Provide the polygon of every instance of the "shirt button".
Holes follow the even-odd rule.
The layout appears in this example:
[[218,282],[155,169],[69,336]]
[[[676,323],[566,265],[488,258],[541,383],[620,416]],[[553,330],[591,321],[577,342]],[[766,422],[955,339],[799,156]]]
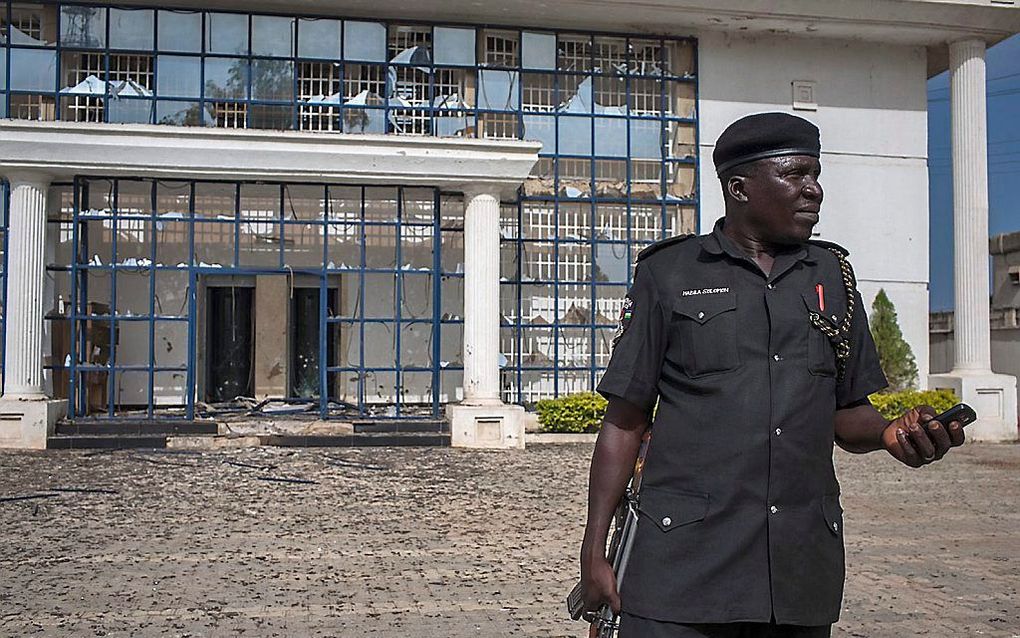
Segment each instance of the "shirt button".
[[773,355],[773,359],[778,362],[782,360],[782,356],[778,353],[777,353]]
[[667,527],[671,525],[671,518],[667,516],[663,518],[661,522],[663,526]]
[[776,514],[778,511],[778,507],[774,505],[770,507],[769,510],[771,514]]
[[699,318],[697,319],[702,319],[705,317],[705,313],[703,312],[699,312],[697,316]]
[[768,283],[766,287],[767,287],[768,290],[773,290],[774,288],[774,284],[770,283]]
[[776,428],[775,433],[777,437],[781,435],[782,433],[782,429],[780,428]]
[[833,522],[832,524],[833,530],[838,532],[839,526],[837,522]]

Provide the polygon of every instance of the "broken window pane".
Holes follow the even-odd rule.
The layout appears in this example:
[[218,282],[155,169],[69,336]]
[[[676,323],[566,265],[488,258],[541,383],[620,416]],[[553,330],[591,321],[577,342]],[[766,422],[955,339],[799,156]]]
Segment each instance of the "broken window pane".
[[683,118],[694,118],[696,115],[696,101],[695,84],[688,82],[670,82],[672,98],[669,103],[672,107],[667,114]]
[[627,46],[626,39],[621,37],[610,37],[596,36],[593,44],[594,58],[594,69],[598,72],[608,74],[623,74],[627,72]]
[[[430,404],[433,399],[433,374],[429,372],[419,372],[404,372],[401,376],[401,383],[399,399],[402,414],[410,414],[414,407]],[[430,360],[426,365],[432,365]]]
[[524,134],[523,139],[543,142],[540,152],[547,154],[556,152],[556,127],[555,120],[552,116],[532,115],[524,115],[523,119],[524,125]]
[[236,227],[233,222],[225,221],[201,221],[195,223],[193,231],[195,256],[194,265],[203,268],[223,268],[233,266],[235,261],[235,239]]
[[567,34],[559,34],[557,48],[557,68],[563,71],[586,72],[591,70],[591,40],[590,36]]
[[441,331],[440,367],[444,368],[464,365],[462,356],[463,346],[463,337],[464,327],[462,323],[457,324],[441,324]]
[[[394,368],[397,360],[395,325],[393,322],[373,322],[364,323],[364,366],[368,368]],[[389,393],[393,391],[392,382],[386,389]],[[385,373],[377,372],[376,375],[382,375]],[[392,305],[389,310],[392,312]]]
[[369,62],[386,62],[387,40],[386,27],[381,23],[351,21],[344,21],[343,55],[344,59]]
[[206,13],[206,49],[209,53],[232,54],[248,54],[248,16],[243,14],[221,13]]
[[364,285],[365,297],[363,301],[365,318],[391,318],[395,316],[396,307],[395,300],[396,274],[390,273],[366,272],[364,276]]
[[366,224],[364,228],[365,263],[367,268],[388,269],[397,268],[397,257],[396,253],[397,233],[396,225]]
[[339,20],[327,19],[301,18],[298,22],[298,57],[336,59],[341,57],[340,44],[341,23]]
[[658,40],[631,39],[629,44],[630,52],[628,66],[630,74],[657,76],[662,74],[663,66],[662,43]]
[[255,15],[252,19],[252,55],[258,55],[282,57],[289,57],[294,55],[294,45],[295,19],[291,17]]
[[511,31],[487,29],[482,32],[484,45],[484,56],[481,63],[488,66],[515,68],[519,66],[518,43],[518,35],[516,31]]
[[202,14],[198,12],[160,10],[158,16],[158,47],[160,51],[197,52],[202,52]]
[[484,69],[479,71],[480,77],[480,82],[478,108],[489,110],[517,110],[519,102],[519,74],[515,71]]
[[62,45],[89,48],[104,48],[106,41],[106,8],[77,5],[61,5],[61,20],[60,24]]
[[434,63],[439,64],[462,65],[475,65],[475,30],[469,28],[435,27],[434,32]]
[[593,252],[595,281],[602,282],[627,283],[631,263],[628,259],[628,246],[624,243],[599,243],[594,244]]
[[455,320],[463,318],[464,310],[464,281],[462,277],[457,277],[443,276],[441,279],[441,319],[446,320]]
[[7,42],[9,32],[9,42],[13,45],[42,46],[54,44],[56,40],[57,26],[57,4],[41,4],[18,3],[10,7],[11,17],[9,25],[6,13],[0,6],[0,41]]
[[697,137],[695,125],[693,124],[674,122],[669,122],[670,138],[671,142],[670,147],[670,157],[676,159],[693,159],[696,155],[696,143]]
[[153,34],[154,12],[150,10],[124,9],[112,8],[109,15],[110,25],[110,49],[136,49],[147,50],[153,48]]
[[350,107],[346,107],[343,112],[343,131],[349,133],[376,134],[381,134],[385,133],[385,113],[383,109],[370,109]]
[[459,401],[463,400],[463,370],[443,370],[440,375],[441,381],[441,389],[439,399],[440,403]]
[[[432,363],[432,345],[433,341],[432,334],[433,327],[431,323],[417,323],[401,324],[401,367],[430,367]],[[423,394],[420,388],[417,394]]]
[[400,316],[409,319],[431,319],[433,312],[433,291],[431,275],[423,274],[401,274],[401,303]]
[[545,69],[552,70],[556,68],[556,34],[529,32],[525,30],[522,34],[521,52],[522,67],[530,69]]

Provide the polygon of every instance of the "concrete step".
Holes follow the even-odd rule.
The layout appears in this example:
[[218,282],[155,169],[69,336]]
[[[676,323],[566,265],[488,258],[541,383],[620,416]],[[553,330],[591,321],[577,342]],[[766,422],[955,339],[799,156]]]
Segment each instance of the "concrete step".
[[48,437],[47,442],[47,449],[130,449],[134,448],[155,449],[166,448],[167,436],[119,435],[108,435],[59,435]]
[[385,420],[357,421],[353,422],[354,432],[360,434],[377,433],[375,434],[390,433],[399,434],[416,433],[449,434],[449,424],[444,420],[437,419],[413,420],[408,420]]
[[348,435],[267,435],[259,437],[262,445],[285,447],[449,447],[451,440],[450,434],[420,433],[363,433]]
[[107,435],[130,436],[180,436],[214,434],[218,433],[217,422],[205,420],[177,421],[159,420],[119,420],[77,419],[56,424],[56,435],[88,436]]

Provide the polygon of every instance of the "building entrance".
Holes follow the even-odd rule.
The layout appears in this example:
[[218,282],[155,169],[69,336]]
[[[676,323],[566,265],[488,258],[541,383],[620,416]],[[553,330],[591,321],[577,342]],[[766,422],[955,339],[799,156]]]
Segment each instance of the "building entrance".
[[71,399],[70,416],[170,418],[201,416],[205,408],[280,399],[324,418],[437,417],[442,403],[459,400],[462,372],[460,357],[463,326],[463,206],[459,198],[442,196],[436,189],[418,188],[78,178],[73,185],[73,205],[60,233],[71,248],[67,267],[51,267],[61,305],[48,316],[67,336],[51,344],[52,379]]

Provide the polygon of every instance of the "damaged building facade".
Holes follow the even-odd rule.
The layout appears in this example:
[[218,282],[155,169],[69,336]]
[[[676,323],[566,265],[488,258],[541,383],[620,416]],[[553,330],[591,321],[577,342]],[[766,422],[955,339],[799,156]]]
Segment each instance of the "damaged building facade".
[[[887,256],[906,236],[920,247],[927,242],[925,80],[968,42],[967,61],[1020,26],[1016,11],[970,2],[881,1],[861,15],[844,2],[786,1],[781,8],[731,12],[739,3],[518,3],[512,4],[353,2],[346,7],[302,0],[164,7],[151,3],[0,2],[0,174],[3,178],[3,383],[0,444],[40,446],[57,418],[193,419],[240,400],[287,399],[329,419],[451,418],[454,445],[523,446],[522,412],[540,399],[593,389],[607,361],[636,252],[663,237],[707,230],[723,211],[710,160],[712,142],[727,123],[751,111],[797,109],[822,127],[828,210],[818,230],[852,249],[866,299],[883,286],[900,308],[927,309],[927,265],[906,266]],[[927,367],[926,312],[900,312],[921,367]],[[860,184],[876,190],[902,186],[880,205],[860,200]],[[878,236],[861,237],[861,227],[881,228]]]

